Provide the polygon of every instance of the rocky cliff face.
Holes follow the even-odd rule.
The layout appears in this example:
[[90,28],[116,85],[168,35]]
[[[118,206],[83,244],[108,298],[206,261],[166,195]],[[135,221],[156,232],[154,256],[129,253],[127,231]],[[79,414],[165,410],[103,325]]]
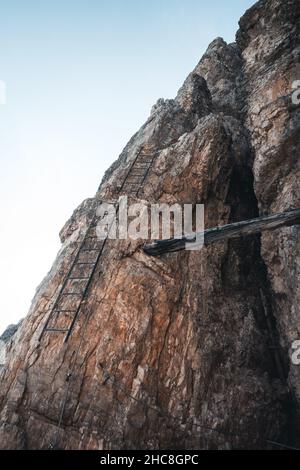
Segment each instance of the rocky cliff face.
[[130,240],[110,240],[106,243],[91,284],[88,296],[69,341],[64,344],[59,334],[47,334],[39,341],[41,331],[99,201],[117,199],[125,176],[141,148],[156,156],[138,198],[152,202],[205,203],[206,228],[299,206],[300,107],[292,103],[292,84],[300,75],[300,4],[298,0],[266,0],[257,2],[241,19],[236,44],[226,44],[220,37],[214,41],[173,100],[158,100],[147,121],[127,145],[118,160],[107,172],[94,199],[86,200],[76,211],[61,232],[62,247],[50,272],[38,289],[30,311],[10,345],[6,365],[1,375],[0,407],[1,411],[0,448],[37,449],[55,446],[65,449],[88,449],[141,448],[145,449],[268,448],[270,440],[292,445],[300,445],[298,431],[300,388],[300,370],[290,362],[291,342],[300,338],[299,227],[283,228],[272,233],[217,244],[198,251],[168,254],[158,258],[150,258],[141,250],[143,242]]
[[0,371],[6,362],[6,352],[7,346],[10,342],[20,327],[22,323],[22,319],[18,324],[13,324],[9,325],[0,337]]

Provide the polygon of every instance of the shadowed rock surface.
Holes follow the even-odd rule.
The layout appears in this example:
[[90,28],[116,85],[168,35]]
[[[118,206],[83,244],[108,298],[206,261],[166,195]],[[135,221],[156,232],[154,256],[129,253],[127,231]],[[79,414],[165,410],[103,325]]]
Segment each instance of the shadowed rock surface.
[[[266,0],[257,2],[241,19],[236,44],[227,45],[220,37],[214,41],[173,100],[158,100],[147,121],[128,143],[118,160],[107,172],[94,199],[87,200],[76,210],[61,232],[62,247],[50,272],[38,288],[29,313],[9,346],[6,366],[1,372],[0,403],[0,447],[4,449],[45,449],[52,445],[65,449],[191,449],[268,448],[267,439],[300,446],[299,429],[300,371],[290,360],[291,342],[300,338],[299,226],[285,227],[262,235],[221,242],[198,251],[173,253],[152,259],[143,252],[141,241],[124,240],[107,242],[94,275],[87,300],[68,343],[63,343],[61,336],[47,334],[38,342],[41,331],[99,201],[117,199],[124,178],[141,148],[157,155],[139,194],[140,199],[155,202],[205,204],[205,228],[213,227],[299,207],[300,107],[292,103],[292,83],[300,77],[300,4],[298,0]],[[63,404],[63,420],[59,421]]]

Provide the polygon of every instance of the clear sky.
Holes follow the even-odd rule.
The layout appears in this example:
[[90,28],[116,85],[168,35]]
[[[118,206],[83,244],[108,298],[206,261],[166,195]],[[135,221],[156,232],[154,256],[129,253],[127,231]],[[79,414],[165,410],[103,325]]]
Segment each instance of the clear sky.
[[240,16],[253,4],[254,0],[50,0],[9,0],[0,4],[0,79],[6,83],[7,103],[0,106],[0,205],[1,215],[0,238],[1,245],[0,296],[0,332],[10,323],[16,322],[26,314],[37,286],[49,270],[60,245],[58,232],[78,204],[84,199],[94,195],[104,172],[117,157],[129,139],[148,117],[151,107],[159,97],[172,98],[188,74],[192,70],[211,41],[221,35],[228,43],[234,40]]

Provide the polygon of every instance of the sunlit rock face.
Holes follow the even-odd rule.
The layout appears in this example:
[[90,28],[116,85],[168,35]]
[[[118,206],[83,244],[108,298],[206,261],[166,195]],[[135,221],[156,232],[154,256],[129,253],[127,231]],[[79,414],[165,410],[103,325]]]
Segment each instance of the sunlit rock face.
[[87,300],[69,340],[65,345],[60,334],[45,334],[39,343],[40,333],[99,201],[116,200],[128,170],[141,148],[156,156],[137,198],[151,202],[205,204],[205,224],[207,228],[299,206],[299,108],[292,100],[292,83],[300,77],[299,0],[258,1],[241,19],[236,43],[227,45],[220,37],[214,41],[173,100],[158,100],[148,120],[129,142],[117,161],[107,172],[94,199],[87,200],[76,210],[61,232],[62,247],[51,270],[38,288],[29,313],[8,347],[6,363],[1,373],[0,402],[0,447],[4,449],[45,449],[54,446],[64,449],[193,449],[268,448],[268,439],[299,446],[297,406],[300,399],[299,367],[290,362],[291,342],[300,337],[299,227],[284,228],[268,234],[220,243],[198,251],[167,254],[157,258],[148,257],[142,250],[143,241],[108,240],[92,280]]

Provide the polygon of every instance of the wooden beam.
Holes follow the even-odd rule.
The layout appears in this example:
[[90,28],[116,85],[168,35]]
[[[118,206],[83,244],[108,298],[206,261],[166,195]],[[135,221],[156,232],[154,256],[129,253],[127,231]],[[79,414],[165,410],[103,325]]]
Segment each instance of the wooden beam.
[[[289,211],[266,216],[262,216],[257,218],[208,229],[199,235],[204,235],[204,245],[209,245],[216,242],[255,234],[265,231],[274,230],[285,226],[300,225],[300,209],[294,209]],[[196,236],[194,235],[176,239],[158,240],[151,244],[146,244],[143,248],[144,252],[152,256],[158,256],[165,253],[179,251],[189,249],[189,244],[195,244]]]

